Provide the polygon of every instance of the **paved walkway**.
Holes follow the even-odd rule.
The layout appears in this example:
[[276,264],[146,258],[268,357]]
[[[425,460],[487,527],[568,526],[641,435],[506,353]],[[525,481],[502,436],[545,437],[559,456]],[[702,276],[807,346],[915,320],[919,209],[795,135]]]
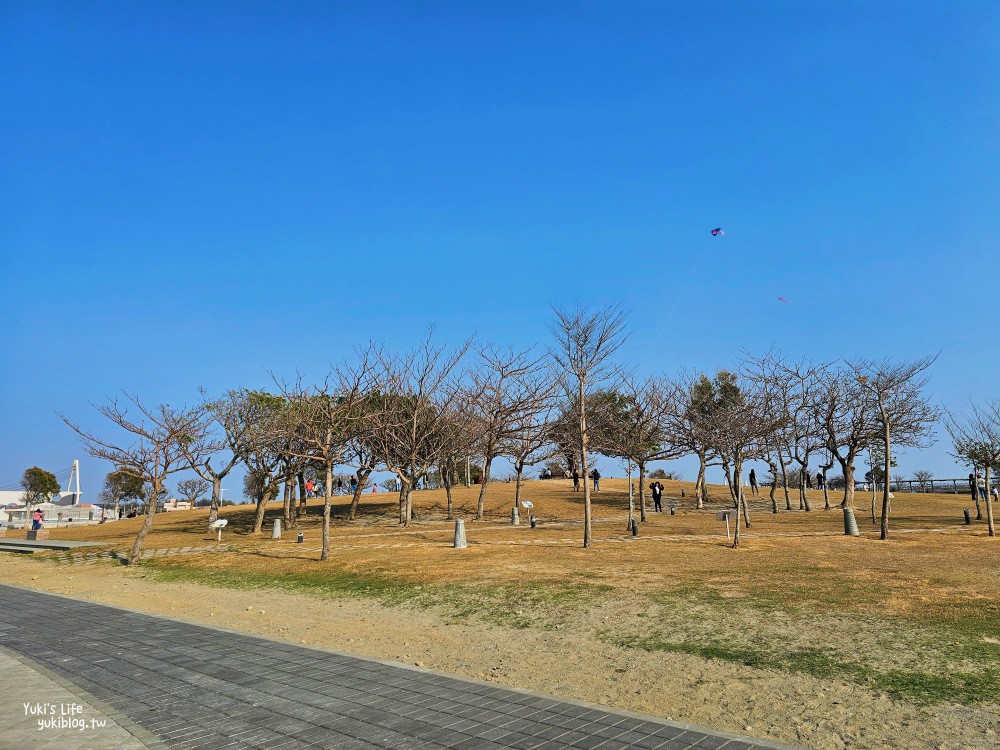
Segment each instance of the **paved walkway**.
[[[296,750],[300,748],[422,750],[449,748],[456,750],[626,750],[746,750],[788,747],[713,731],[402,666],[154,617],[126,610],[0,585],[0,656],[17,665],[18,674],[0,683],[5,701],[0,714],[0,750],[33,750],[52,747],[62,750]],[[38,727],[38,720],[24,704],[53,706],[85,721],[109,719],[102,731],[88,723],[85,728]]]

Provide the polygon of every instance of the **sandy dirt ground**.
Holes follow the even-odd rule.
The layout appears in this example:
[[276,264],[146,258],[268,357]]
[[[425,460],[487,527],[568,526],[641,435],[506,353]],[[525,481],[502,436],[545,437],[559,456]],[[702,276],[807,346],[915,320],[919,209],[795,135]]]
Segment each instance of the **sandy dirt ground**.
[[963,750],[1000,748],[1000,707],[994,704],[969,707],[948,704],[925,707],[906,704],[849,682],[767,670],[679,653],[650,653],[613,646],[597,635],[634,625],[634,612],[620,602],[602,602],[576,612],[554,629],[517,629],[475,620],[458,622],[441,608],[389,607],[367,599],[321,599],[305,594],[222,589],[198,584],[156,581],[140,570],[106,564],[61,568],[50,561],[3,556],[2,579],[13,584],[197,623],[262,635],[271,638],[396,661],[443,672],[467,676],[821,750],[845,748]]

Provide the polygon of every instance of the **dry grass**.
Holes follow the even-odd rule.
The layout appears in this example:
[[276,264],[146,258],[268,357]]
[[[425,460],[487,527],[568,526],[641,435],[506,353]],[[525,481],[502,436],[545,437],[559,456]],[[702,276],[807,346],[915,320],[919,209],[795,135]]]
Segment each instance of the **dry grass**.
[[[337,497],[333,510],[331,562],[317,562],[322,501],[311,500],[308,514],[280,541],[251,536],[252,507],[225,507],[221,514],[231,521],[222,538],[239,552],[198,560],[211,568],[283,574],[289,570],[352,572],[415,583],[453,582],[479,585],[558,581],[660,592],[701,588],[729,598],[752,599],[791,606],[833,605],[853,611],[945,616],[950,607],[999,599],[998,541],[986,538],[984,525],[964,526],[961,510],[969,504],[967,496],[899,494],[894,501],[890,540],[881,542],[864,506],[857,509],[862,538],[844,537],[841,510],[823,511],[822,492],[809,492],[814,510],[771,513],[766,500],[753,503],[752,528],[744,531],[741,549],[730,550],[714,511],[729,507],[723,487],[710,488],[714,500],[704,512],[693,509],[691,483],[666,482],[666,506],[675,498],[678,515],[651,514],[636,540],[626,535],[627,489],[625,480],[603,480],[604,491],[593,495],[596,547],[582,549],[582,493],[573,493],[567,480],[528,482],[523,497],[533,500],[540,527],[508,525],[514,486],[500,482],[488,488],[486,521],[472,522],[478,488],[455,490],[456,516],[465,518],[471,547],[461,552],[451,548],[452,523],[446,520],[443,490],[415,492],[416,522],[400,528],[395,494],[365,494],[358,522],[344,522],[347,498]],[[205,544],[214,537],[203,531],[207,510],[159,514],[146,543],[149,548],[172,548]],[[125,551],[143,519],[128,519],[110,524],[53,530],[52,537],[104,542]],[[265,528],[281,513],[277,502],[269,508]],[[298,530],[306,535],[303,546],[293,543]]]

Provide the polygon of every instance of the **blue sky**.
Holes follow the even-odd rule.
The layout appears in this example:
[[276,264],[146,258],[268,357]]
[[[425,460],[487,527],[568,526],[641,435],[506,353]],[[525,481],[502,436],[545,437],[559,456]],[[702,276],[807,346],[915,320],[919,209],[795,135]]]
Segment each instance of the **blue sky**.
[[[958,409],[971,398],[998,398],[996,341],[1000,175],[1000,6],[985,2],[718,2],[47,3],[0,1],[0,155],[0,486],[13,485],[30,464],[59,469],[83,454],[56,411],[100,427],[89,404],[126,388],[150,402],[191,403],[198,388],[267,387],[269,374],[320,376],[334,362],[371,338],[405,349],[434,324],[440,339],[457,342],[470,335],[505,343],[546,343],[550,304],[625,302],[634,334],[621,356],[644,371],[713,370],[774,346],[793,356],[913,358],[941,350],[930,384],[934,399]],[[901,472],[927,467],[940,477],[959,474],[943,443],[900,460]],[[84,459],[84,488],[93,490],[109,467]]]

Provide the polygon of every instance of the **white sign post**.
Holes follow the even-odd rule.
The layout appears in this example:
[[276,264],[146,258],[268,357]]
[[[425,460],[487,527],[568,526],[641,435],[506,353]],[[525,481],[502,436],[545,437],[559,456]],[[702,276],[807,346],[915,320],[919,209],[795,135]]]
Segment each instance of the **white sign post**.
[[212,527],[218,531],[218,542],[222,543],[221,542],[222,529],[228,524],[228,519],[219,519],[212,523]]
[[736,510],[724,510],[726,511],[721,511],[716,514],[716,520],[719,521],[725,520],[726,526],[727,540],[731,539],[729,521],[731,517],[735,518],[736,514]]

